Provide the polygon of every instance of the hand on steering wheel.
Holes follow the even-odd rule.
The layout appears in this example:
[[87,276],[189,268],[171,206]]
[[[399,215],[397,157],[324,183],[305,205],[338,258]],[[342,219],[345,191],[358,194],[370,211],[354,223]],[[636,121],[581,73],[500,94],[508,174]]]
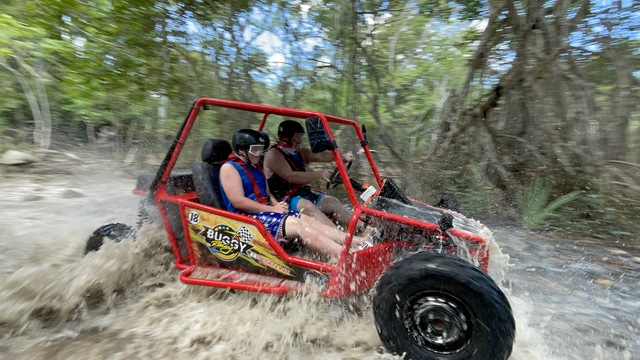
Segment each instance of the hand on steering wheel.
[[[341,177],[339,173],[339,169],[340,168],[336,167],[333,172],[328,182],[327,183],[326,190],[330,190],[339,185],[343,183]],[[351,158],[351,160],[346,163],[346,166],[347,174],[350,169],[353,162],[353,158]]]

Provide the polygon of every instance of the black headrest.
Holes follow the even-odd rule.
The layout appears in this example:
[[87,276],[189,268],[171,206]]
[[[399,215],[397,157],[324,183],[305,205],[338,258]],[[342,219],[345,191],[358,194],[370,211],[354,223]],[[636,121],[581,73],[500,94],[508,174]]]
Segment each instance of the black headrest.
[[204,142],[201,153],[202,161],[211,164],[221,162],[227,160],[228,156],[232,153],[232,149],[231,145],[227,140],[221,139],[209,139]]
[[265,150],[269,148],[270,144],[270,138],[268,133],[264,131],[261,132],[263,138],[265,141]]

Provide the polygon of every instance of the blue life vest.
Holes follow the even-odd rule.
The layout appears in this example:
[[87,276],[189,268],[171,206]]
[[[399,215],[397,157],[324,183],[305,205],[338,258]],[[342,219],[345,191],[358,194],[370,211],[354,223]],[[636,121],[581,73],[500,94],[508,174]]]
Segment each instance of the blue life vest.
[[[269,200],[267,195],[266,180],[265,176],[260,165],[252,166],[238,158],[236,158],[229,161],[237,170],[241,178],[245,197],[262,204],[267,204]],[[243,212],[235,208],[224,191],[224,188],[221,187],[221,193],[225,209],[231,212],[239,213],[243,213]]]

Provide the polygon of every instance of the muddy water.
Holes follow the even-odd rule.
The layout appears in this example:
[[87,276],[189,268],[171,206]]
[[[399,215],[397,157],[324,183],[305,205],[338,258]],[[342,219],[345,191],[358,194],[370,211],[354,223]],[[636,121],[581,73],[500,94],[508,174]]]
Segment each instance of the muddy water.
[[502,250],[511,256],[506,285],[511,291],[511,302],[523,303],[522,309],[526,311],[518,316],[528,319],[529,329],[537,329],[532,334],[541,337],[550,351],[550,358],[573,359],[640,359],[640,248],[626,242],[609,240],[605,242],[593,239],[551,237],[547,234],[527,233],[517,229],[504,228],[495,231],[495,237],[504,240],[501,244]]
[[[0,359],[124,359],[139,358],[162,359],[390,359],[397,358],[384,351],[374,327],[367,297],[357,297],[348,301],[331,301],[311,295],[281,296],[235,292],[184,285],[178,281],[162,231],[152,226],[142,228],[137,242],[107,243],[101,251],[82,257],[84,240],[96,227],[109,222],[135,223],[138,197],[131,195],[134,177],[117,171],[99,171],[92,167],[79,167],[70,174],[27,175],[20,173],[0,174]],[[492,271],[493,276],[500,279],[512,305],[517,325],[517,339],[511,359],[640,359],[639,253],[626,245],[604,246],[597,242],[553,239],[512,229],[497,229],[494,236],[500,244]]]

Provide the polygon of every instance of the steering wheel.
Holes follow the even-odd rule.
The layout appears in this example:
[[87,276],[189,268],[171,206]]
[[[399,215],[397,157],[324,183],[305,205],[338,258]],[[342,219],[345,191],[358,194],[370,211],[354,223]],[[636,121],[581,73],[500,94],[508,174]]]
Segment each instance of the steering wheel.
[[[332,189],[337,186],[343,183],[341,177],[339,173],[339,169],[340,168],[336,167],[330,177],[330,179],[327,183],[326,189],[327,191]],[[348,173],[350,169],[353,162],[353,159],[346,163],[346,169],[347,173]]]

